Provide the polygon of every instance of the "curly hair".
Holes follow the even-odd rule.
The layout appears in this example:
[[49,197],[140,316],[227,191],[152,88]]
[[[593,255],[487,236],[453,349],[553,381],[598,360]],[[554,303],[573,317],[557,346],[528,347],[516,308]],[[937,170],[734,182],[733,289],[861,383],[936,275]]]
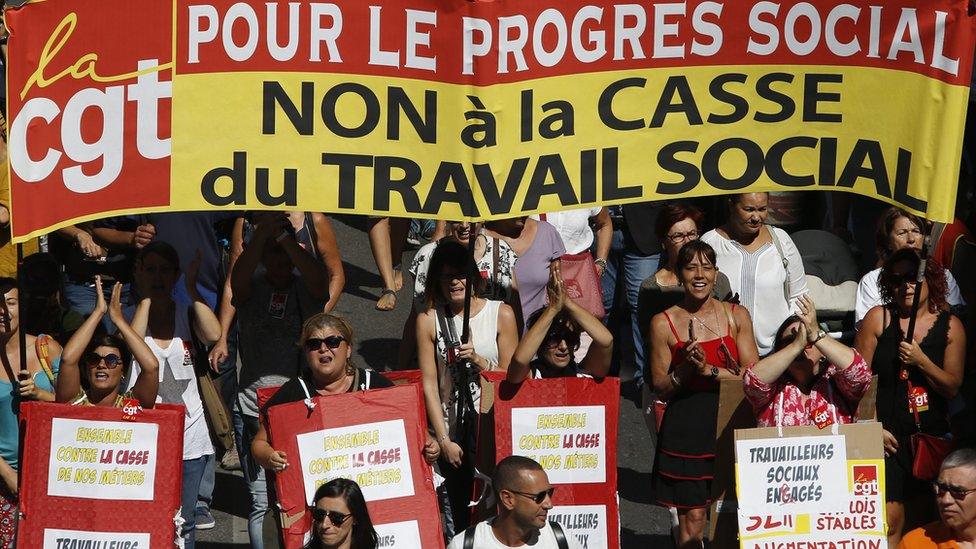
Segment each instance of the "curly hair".
[[[921,257],[915,249],[902,249],[893,253],[885,260],[878,278],[878,286],[883,305],[889,306],[894,303],[896,291],[903,279],[894,272],[894,268],[897,264],[907,262],[910,266],[909,271],[914,279],[921,263]],[[939,262],[930,258],[926,263],[924,276],[928,289],[928,307],[930,312],[934,312],[948,310],[947,296],[948,292],[948,284],[944,269]]]

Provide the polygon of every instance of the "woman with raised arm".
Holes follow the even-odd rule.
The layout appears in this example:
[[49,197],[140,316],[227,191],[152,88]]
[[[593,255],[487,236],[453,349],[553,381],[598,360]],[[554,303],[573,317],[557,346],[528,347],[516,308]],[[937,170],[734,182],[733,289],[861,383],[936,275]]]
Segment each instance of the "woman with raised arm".
[[809,297],[804,295],[799,298],[799,314],[788,318],[777,332],[774,352],[746,371],[744,377],[745,396],[752,406],[760,427],[816,425],[823,428],[831,424],[847,424],[857,421],[858,404],[870,385],[872,375],[869,366],[857,351],[832,338],[818,324],[815,305]]
[[[567,296],[565,286],[557,262],[552,269],[547,289],[548,305],[529,318],[529,328],[516,348],[506,374],[507,382],[520,383],[526,378],[581,377],[604,378],[609,371],[613,345],[613,336],[602,322]],[[583,332],[588,334],[593,339],[581,364],[576,363],[574,354],[580,343],[580,337]]]
[[[154,408],[158,391],[158,360],[141,336],[137,334],[126,320],[122,311],[121,298],[122,283],[114,283],[110,305],[105,303],[101,277],[96,276],[96,304],[92,313],[68,341],[62,353],[61,367],[56,390],[57,402],[79,405],[121,407],[128,396],[138,400],[143,408]],[[140,372],[131,390],[123,395],[120,391],[120,385],[131,358],[140,365]],[[106,311],[121,335],[95,335]],[[148,314],[149,298],[139,304],[136,315]],[[84,362],[84,376],[80,371],[79,362]]]
[[[196,348],[213,344],[221,335],[220,324],[213,312],[200,295],[196,284],[200,261],[200,255],[188,266],[184,279],[187,292],[193,303],[177,303],[172,295],[180,273],[179,253],[169,244],[162,241],[153,241],[141,250],[136,260],[135,281],[141,298],[150,300],[147,314],[134,317],[132,325],[136,333],[145,334],[144,340],[158,360],[159,380],[157,402],[180,404],[186,407],[183,444],[182,507],[183,526],[182,533],[186,549],[193,549],[195,542],[195,509],[199,487],[209,460],[214,460],[214,452],[197,383],[197,361],[206,357],[197,355]],[[139,377],[142,365],[133,361],[128,390],[132,390]]]
[[684,288],[684,295],[679,303],[652,317],[651,368],[653,384],[658,395],[668,403],[661,425],[653,484],[658,504],[678,509],[677,549],[700,549],[707,517],[707,508],[710,501],[716,446],[716,421],[719,399],[719,381],[723,379],[741,379],[741,366],[750,366],[759,360],[749,312],[743,307],[719,301],[712,295],[717,273],[715,251],[703,240],[694,240],[681,247],[676,264],[679,279]]

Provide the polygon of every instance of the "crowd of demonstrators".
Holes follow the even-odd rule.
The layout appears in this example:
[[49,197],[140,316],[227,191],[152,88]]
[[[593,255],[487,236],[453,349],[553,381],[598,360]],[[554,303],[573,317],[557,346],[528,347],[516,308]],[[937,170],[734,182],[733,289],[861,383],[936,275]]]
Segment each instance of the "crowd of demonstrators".
[[[856,298],[860,323],[853,341],[826,332],[806,285],[803,258],[787,232],[770,224],[767,192],[722,197],[719,218],[699,206],[680,202],[588,209],[480,223],[439,223],[438,238],[419,248],[410,267],[413,298],[396,366],[419,369],[430,430],[421,452],[444,481],[437,490],[445,538],[454,547],[472,537],[477,548],[545,540],[541,547],[564,547],[544,519],[551,504],[551,487],[538,465],[518,458],[496,468],[497,518],[474,526],[469,504],[473,487],[482,372],[502,371],[507,381],[618,375],[628,360],[638,369],[633,376],[660,419],[646,457],[655,462],[650,488],[655,502],[674,510],[678,547],[698,547],[704,536],[713,474],[720,381],[740,379],[760,427],[854,422],[872,375],[878,376],[876,417],[883,424],[890,542],[933,517],[936,508],[923,479],[912,476],[912,434],[951,435],[951,416],[973,405],[963,380],[967,340],[961,315],[966,305],[946,266],[929,260],[922,284],[914,284],[926,222],[894,207],[877,220],[879,268],[864,275]],[[1,279],[3,359],[0,394],[0,546],[9,546],[16,516],[18,471],[17,404],[28,399],[114,407],[134,399],[146,408],[161,401],[186,406],[181,513],[185,545],[193,547],[196,530],[214,524],[209,508],[218,456],[239,456],[250,498],[248,529],[252,548],[272,547],[266,524],[276,519],[273,477],[295,459],[276,449],[263,424],[268,407],[293,401],[315,406],[313,397],[391,387],[381,372],[353,365],[353,328],[333,313],[346,281],[338,242],[327,215],[299,212],[118,216],[61,229],[49,239],[55,253],[30,256],[24,279],[35,319],[27,339],[27,371],[20,373],[20,291],[13,279]],[[357,487],[338,482],[315,496],[311,547],[374,547],[376,540]],[[378,265],[390,260],[377,308],[394,308],[398,289],[400,220],[370,220],[371,242]],[[563,262],[589,250],[608,314],[601,319],[570,294]],[[236,451],[215,444],[197,379],[209,368],[234,418]],[[258,389],[281,386],[262,408],[257,401]],[[916,299],[919,306],[911,342],[904,341]],[[936,487],[941,505],[950,489]],[[466,310],[466,287],[474,291]]]

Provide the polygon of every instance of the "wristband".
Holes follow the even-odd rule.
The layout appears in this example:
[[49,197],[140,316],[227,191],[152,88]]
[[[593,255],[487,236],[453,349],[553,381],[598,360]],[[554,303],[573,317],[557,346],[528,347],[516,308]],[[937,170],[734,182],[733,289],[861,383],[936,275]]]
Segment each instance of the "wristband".
[[602,258],[599,258],[594,260],[594,264],[606,269],[607,265],[607,260]]
[[671,382],[674,387],[679,388],[681,387],[681,382],[673,372],[672,372],[669,377]]

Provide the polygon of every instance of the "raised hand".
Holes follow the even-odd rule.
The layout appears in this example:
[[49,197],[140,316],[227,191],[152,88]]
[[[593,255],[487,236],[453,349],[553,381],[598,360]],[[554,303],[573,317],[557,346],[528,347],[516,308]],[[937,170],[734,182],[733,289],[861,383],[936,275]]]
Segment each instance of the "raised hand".
[[96,303],[92,314],[104,315],[108,310],[108,306],[105,300],[102,281],[100,275],[96,275],[95,279],[96,299]]
[[[113,322],[117,324],[124,320],[124,318],[121,301],[122,284],[120,282],[116,282],[113,286],[111,300],[108,310],[110,317]],[[101,298],[104,302],[104,297]]]

